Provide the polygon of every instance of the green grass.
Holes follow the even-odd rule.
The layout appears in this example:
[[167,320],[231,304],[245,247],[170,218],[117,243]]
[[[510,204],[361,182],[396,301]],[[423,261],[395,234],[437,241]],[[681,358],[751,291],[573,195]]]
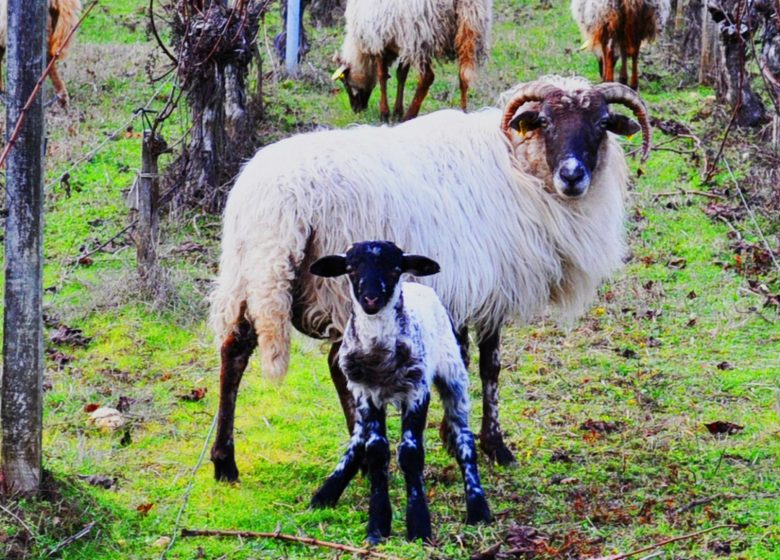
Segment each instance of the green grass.
[[[763,300],[745,290],[745,280],[721,263],[733,261],[725,226],[702,213],[703,200],[654,196],[677,188],[701,190],[698,169],[681,154],[655,151],[636,180],[630,203],[642,216],[628,220],[632,260],[602,291],[590,312],[569,331],[547,323],[506,329],[503,341],[502,424],[520,463],[514,470],[479,464],[497,522],[489,527],[465,527],[461,483],[432,426],[428,436],[426,473],[437,544],[433,549],[403,542],[403,485],[396,466],[392,466],[393,536],[381,549],[400,558],[464,558],[503,539],[512,523],[537,527],[559,548],[568,537],[597,554],[632,550],[665,537],[728,522],[740,526],[669,546],[660,558],[717,558],[707,543],[728,540],[739,558],[777,558],[780,547],[780,500],[761,496],[780,493],[780,333],[769,309],[757,315]],[[92,520],[100,529],[64,549],[62,558],[154,558],[161,553],[157,540],[170,534],[190,479],[194,482],[182,522],[184,527],[282,531],[361,546],[367,515],[367,483],[358,477],[335,509],[310,511],[308,498],[336,463],[347,441],[344,425],[320,344],[296,339],[290,371],[282,386],[264,380],[254,359],[246,372],[239,397],[236,436],[240,485],[215,484],[208,461],[191,477],[218,403],[218,356],[204,322],[207,285],[217,263],[218,218],[195,216],[165,222],[162,252],[174,291],[167,305],[154,306],[134,293],[134,253],[130,247],[95,255],[92,266],[73,265],[73,257],[124,227],[128,215],[120,194],[130,186],[140,161],[139,119],[131,127],[71,174],[71,196],[57,185],[47,195],[45,287],[47,313],[93,337],[87,348],[61,348],[75,359],[60,369],[52,362],[46,371],[44,464],[60,490],[56,500],[20,503],[20,511],[39,528],[27,548],[29,558],[43,557],[54,544]],[[73,96],[71,112],[51,114],[47,170],[50,181],[128,120],[133,110],[153,96],[142,66],[149,48],[141,15],[144,4],[123,0],[96,9],[87,21],[62,71]],[[531,0],[496,1],[492,58],[471,91],[470,108],[492,104],[500,91],[520,81],[555,72],[596,78],[596,59],[579,49],[580,39],[565,2],[544,10]],[[267,80],[268,121],[262,124],[268,142],[317,125],[336,126],[378,122],[377,94],[364,114],[352,115],[345,93],[328,79],[341,33],[337,28],[312,31],[312,48],[299,79]],[[177,541],[169,558],[332,558],[332,552],[269,541],[197,538]],[[641,68],[661,75],[660,82],[641,86],[653,114],[705,127],[691,118],[713,99],[708,88],[677,89],[677,79],[656,62],[662,54],[648,57]],[[86,404],[115,405],[120,397],[132,397],[127,430],[106,434],[89,425]],[[453,64],[440,64],[424,111],[457,106],[457,73]],[[578,428],[587,419],[618,421],[625,426],[617,433],[593,437]],[[723,419],[746,427],[737,435],[716,439],[702,424]],[[716,501],[677,515],[671,512],[695,499],[727,491],[740,498]],[[117,486],[109,491],[87,485],[78,475],[116,476]],[[172,140],[187,129],[185,108],[164,132]],[[181,255],[170,251],[187,240],[203,244],[206,252]],[[478,376],[472,372],[473,426],[481,414]],[[58,523],[49,503],[72,504],[67,523]],[[0,514],[0,536],[19,533],[17,521]],[[209,389],[203,401],[187,403],[178,397],[202,386]],[[275,10],[266,18],[270,44],[279,24]],[[398,414],[390,414],[390,439],[398,439]],[[563,450],[572,462],[553,461],[554,452]],[[666,265],[675,258],[687,261],[681,270]],[[437,402],[431,411],[432,425],[442,414]],[[153,503],[146,515],[136,508]]]

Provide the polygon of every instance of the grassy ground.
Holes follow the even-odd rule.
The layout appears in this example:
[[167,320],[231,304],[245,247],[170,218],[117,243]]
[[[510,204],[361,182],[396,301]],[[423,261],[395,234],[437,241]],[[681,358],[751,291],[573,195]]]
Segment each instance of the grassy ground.
[[[88,535],[57,553],[65,558],[150,558],[160,556],[190,482],[194,482],[181,523],[183,527],[279,531],[360,545],[365,534],[367,483],[357,480],[334,510],[309,511],[308,498],[336,463],[347,437],[320,345],[297,339],[287,382],[277,386],[264,380],[255,361],[249,367],[240,393],[236,431],[240,485],[215,484],[208,461],[193,475],[217,402],[217,356],[204,323],[204,297],[217,260],[218,218],[194,215],[166,225],[163,253],[172,293],[165,304],[153,305],[135,295],[133,252],[122,237],[86,267],[72,263],[84,244],[91,248],[123,227],[127,213],[120,193],[129,188],[140,161],[139,119],[126,126],[133,110],[148,101],[157,87],[149,85],[143,67],[151,48],[143,30],[143,3],[120,0],[99,8],[87,22],[62,69],[73,99],[71,111],[50,110],[48,157],[46,308],[53,333],[59,324],[80,328],[91,340],[84,346],[54,346],[46,377],[44,449],[48,500],[5,505],[25,523],[0,510],[0,549],[10,556],[40,558],[63,538],[92,521],[98,524]],[[501,387],[503,426],[520,463],[512,470],[480,463],[496,521],[491,527],[466,527],[458,474],[431,427],[426,472],[437,545],[429,548],[403,542],[403,482],[393,465],[394,536],[381,550],[401,558],[465,558],[498,542],[522,543],[523,526],[536,527],[539,556],[576,558],[634,549],[669,536],[726,523],[738,526],[667,547],[659,558],[780,558],[780,333],[776,318],[736,271],[726,224],[705,216],[703,197],[661,195],[677,189],[704,190],[696,167],[685,154],[656,151],[635,183],[629,224],[632,256],[624,271],[605,287],[591,311],[569,331],[547,322],[505,331]],[[471,96],[471,107],[485,106],[511,84],[552,72],[597,77],[595,59],[577,50],[580,40],[565,3],[556,0],[548,10],[529,0],[496,0],[493,54]],[[331,56],[340,42],[338,28],[315,31],[301,80],[269,79],[267,137],[273,139],[315,126],[379,121],[375,101],[364,115],[352,115],[345,94],[329,80]],[[667,56],[658,48],[642,67],[659,78],[641,87],[654,116],[685,122],[702,134],[713,123],[696,117],[714,104],[710,89],[682,89],[658,61]],[[270,541],[191,538],[177,541],[168,558],[330,558],[334,553]],[[437,78],[423,111],[457,105],[456,70],[448,64],[436,67]],[[90,405],[114,405],[127,404],[128,428],[106,434],[87,423]],[[70,172],[70,195],[57,179],[72,163],[106,140],[99,153]],[[735,435],[713,437],[703,424],[720,420],[745,426]],[[588,420],[617,423],[609,433],[580,428]],[[187,127],[183,112],[164,133],[175,139]],[[473,375],[474,425],[480,414],[479,383]],[[190,402],[180,397],[206,387],[205,399]],[[274,13],[267,20],[269,44],[278,26]],[[748,174],[746,160],[735,160],[738,178]],[[397,414],[390,417],[391,440],[399,434]],[[694,499],[717,497],[697,506]],[[430,417],[441,417],[437,404]]]

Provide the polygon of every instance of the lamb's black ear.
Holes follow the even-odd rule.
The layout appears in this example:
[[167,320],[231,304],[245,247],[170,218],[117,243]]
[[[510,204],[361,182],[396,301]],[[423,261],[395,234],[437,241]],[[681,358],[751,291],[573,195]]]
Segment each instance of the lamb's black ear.
[[343,255],[331,255],[320,258],[311,265],[309,270],[314,275],[325,277],[336,277],[346,273],[346,257]]
[[522,134],[534,130],[539,127],[540,124],[538,111],[524,111],[516,116],[510,121],[509,126]]
[[609,117],[609,121],[606,130],[618,135],[629,136],[635,134],[641,130],[640,125],[632,119],[623,115],[612,113]]
[[403,272],[406,272],[415,276],[426,276],[435,274],[439,272],[440,268],[439,264],[430,258],[418,255],[411,255],[405,254],[403,257],[402,268]]

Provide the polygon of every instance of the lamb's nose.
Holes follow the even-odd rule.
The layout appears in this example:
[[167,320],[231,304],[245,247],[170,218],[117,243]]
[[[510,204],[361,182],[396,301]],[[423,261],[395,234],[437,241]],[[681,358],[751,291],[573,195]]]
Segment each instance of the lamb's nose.
[[378,297],[374,297],[364,296],[364,302],[367,306],[371,307],[375,307],[377,305],[378,301]]

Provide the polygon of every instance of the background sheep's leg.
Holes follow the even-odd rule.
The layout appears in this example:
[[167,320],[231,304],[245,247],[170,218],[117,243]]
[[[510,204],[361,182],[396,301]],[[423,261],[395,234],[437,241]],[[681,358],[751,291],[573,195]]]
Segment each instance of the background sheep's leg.
[[[453,331],[460,348],[462,360],[466,369],[468,369],[470,362],[469,347],[468,326],[466,324],[458,329],[453,326]],[[445,410],[445,414],[441,422],[439,431],[441,440],[449,455],[455,457],[455,450],[451,444],[451,435],[452,428],[449,422],[448,415]]]
[[352,393],[347,386],[347,380],[338,363],[338,354],[341,346],[341,342],[336,342],[331,347],[328,357],[328,363],[332,381],[336,389],[344,415],[346,420],[349,433],[353,435],[356,422],[356,404]]
[[389,122],[389,108],[387,96],[387,82],[389,78],[388,61],[388,57],[386,54],[377,58],[377,75],[380,87],[380,115],[381,121],[385,123]]
[[631,54],[632,66],[632,71],[630,85],[631,88],[636,91],[638,90],[638,49]]
[[368,412],[365,404],[358,408],[359,413],[349,446],[338,465],[326,481],[314,495],[311,501],[311,506],[315,508],[334,506],[363,463],[365,455],[366,437],[365,422]]
[[402,440],[398,448],[398,463],[405,477],[407,499],[406,514],[406,534],[408,540],[413,541],[419,539],[430,540],[432,535],[430,515],[426,497],[423,478],[424,462],[424,433],[430,397],[429,392],[421,401],[412,407],[404,406],[402,412]]
[[371,544],[377,544],[390,535],[392,514],[388,491],[388,470],[390,454],[389,445],[386,436],[385,409],[376,407],[368,400],[366,407],[365,427],[367,440],[366,445],[366,460],[371,490],[369,505],[368,540]]
[[396,72],[397,82],[397,90],[393,115],[396,120],[401,120],[403,114],[404,101],[403,103],[405,85],[408,75],[410,67],[402,62],[399,62]]
[[425,65],[424,69],[421,73],[415,95],[403,119],[405,122],[414,118],[418,115],[422,103],[427,95],[429,89],[434,80],[434,74],[430,62]]
[[620,51],[621,66],[619,78],[620,83],[625,85],[628,83],[627,66],[627,54],[624,48]]
[[461,109],[465,112],[467,109],[467,97],[469,85],[468,79],[464,76],[464,72],[465,71],[461,70],[459,78],[459,82],[461,97]]
[[487,523],[491,521],[490,510],[482,488],[477,466],[477,458],[474,437],[469,427],[468,416],[470,407],[467,390],[468,374],[466,370],[462,370],[462,375],[460,379],[447,378],[443,375],[436,378],[435,383],[441,397],[445,412],[445,416],[450,427],[448,447],[454,450],[464,481],[467,509],[467,523],[474,524],[482,522]]
[[250,356],[257,345],[257,337],[252,325],[246,319],[242,319],[231,334],[226,337],[221,348],[220,396],[218,416],[217,433],[211,452],[211,459],[214,464],[214,475],[216,480],[233,482],[237,480],[239,473],[235,462],[233,433],[236,401],[239,385]]
[[602,40],[602,44],[603,76],[602,74],[603,81],[608,82],[614,81],[614,61],[611,45],[611,40],[606,41]]
[[504,443],[499,421],[498,396],[498,380],[500,369],[500,357],[499,352],[500,330],[495,333],[482,339],[479,344],[479,366],[483,389],[483,408],[482,425],[480,435],[480,447],[491,459],[502,465],[509,465],[515,462],[514,456]]
[[56,63],[52,65],[49,75],[50,78],[54,87],[55,93],[58,98],[61,105],[63,106],[67,106],[69,99],[68,93],[65,85],[58,73]]

